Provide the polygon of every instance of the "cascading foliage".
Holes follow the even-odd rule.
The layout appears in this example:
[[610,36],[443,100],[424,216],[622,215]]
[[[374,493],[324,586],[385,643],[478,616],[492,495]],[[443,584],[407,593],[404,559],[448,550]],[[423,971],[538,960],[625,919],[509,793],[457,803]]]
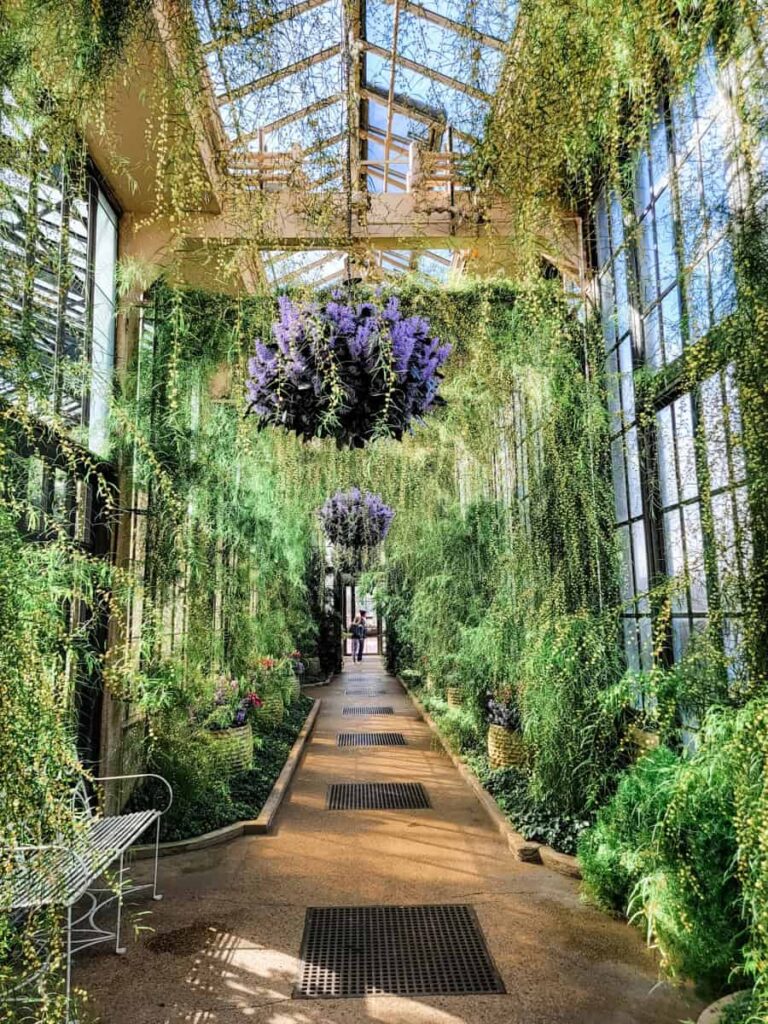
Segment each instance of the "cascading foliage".
[[439,394],[442,367],[450,353],[450,346],[431,336],[429,320],[422,316],[403,316],[398,299],[392,295],[383,306],[371,301],[345,302],[340,291],[325,303],[299,303],[286,296],[279,298],[279,317],[272,327],[272,341],[256,341],[255,354],[248,363],[248,411],[255,415],[260,426],[274,425],[286,428],[307,441],[317,437],[333,437],[339,446],[361,447],[376,437],[389,436],[399,439],[416,422],[443,402]]

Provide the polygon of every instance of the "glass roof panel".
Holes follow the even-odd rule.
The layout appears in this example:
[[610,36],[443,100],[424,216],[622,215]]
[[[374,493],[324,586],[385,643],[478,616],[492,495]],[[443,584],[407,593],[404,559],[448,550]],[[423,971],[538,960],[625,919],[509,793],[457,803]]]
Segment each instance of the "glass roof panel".
[[346,266],[346,253],[330,250],[317,250],[290,252],[275,250],[264,254],[271,278],[276,285],[303,284],[317,284],[327,277],[345,273]]
[[482,44],[476,40],[432,24],[405,11],[400,14],[399,22],[397,52],[402,56],[474,87],[490,95],[497,83],[504,57],[501,51]]
[[330,106],[306,116],[290,122],[264,134],[264,147],[267,152],[287,152],[295,145],[307,148],[322,140],[334,138],[338,133],[346,129],[346,113],[345,106],[340,100]]
[[341,11],[337,2],[326,2],[320,6],[281,22],[255,36],[222,46],[216,54],[212,52],[207,55],[207,63],[217,94],[221,95],[246,87],[261,77],[306,60],[319,51],[341,41]]
[[[324,62],[294,73],[230,103],[224,103],[220,109],[225,126],[232,139],[243,133],[252,134],[265,125],[281,118],[291,112],[296,112],[320,99],[325,99],[338,94],[342,80],[342,60],[337,56]],[[316,141],[317,135],[301,140],[306,147]]]
[[419,0],[423,7],[443,17],[468,26],[498,38],[505,42],[509,40],[514,30],[517,13],[517,3],[506,0]]
[[[223,123],[235,151],[303,154],[303,173],[311,188],[342,189],[346,168],[356,168],[358,155],[362,161],[360,181],[372,192],[391,191],[399,193],[409,188],[409,150],[413,142],[436,153],[450,144],[454,152],[466,153],[482,134],[491,96],[495,93],[517,14],[517,0],[191,0],[201,37],[206,64]],[[323,282],[345,266],[345,254],[313,252],[270,254],[266,260],[271,277],[282,282],[296,273]],[[456,261],[450,252],[393,250],[370,254],[371,263],[385,273],[412,269],[443,278]],[[349,139],[349,103],[359,85],[349,74],[357,65],[354,54],[361,53],[360,137]],[[432,162],[439,176],[451,168],[456,181],[457,161],[441,157]],[[269,188],[295,187],[296,177],[276,175],[269,180]],[[233,156],[231,168],[247,178],[251,164]],[[356,29],[357,11],[364,22]]]
[[414,71],[398,67],[395,76],[395,92],[407,93],[435,107],[439,101],[445,111],[450,124],[460,126],[462,131],[477,137],[481,136],[485,119],[489,108],[488,103],[446,86]]

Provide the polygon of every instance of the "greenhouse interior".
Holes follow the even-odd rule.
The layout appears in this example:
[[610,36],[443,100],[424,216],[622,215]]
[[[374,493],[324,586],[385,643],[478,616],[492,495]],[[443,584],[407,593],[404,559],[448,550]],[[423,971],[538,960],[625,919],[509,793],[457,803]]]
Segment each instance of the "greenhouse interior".
[[759,0],[3,0],[0,20],[0,1021],[30,1024],[768,1024],[768,6]]

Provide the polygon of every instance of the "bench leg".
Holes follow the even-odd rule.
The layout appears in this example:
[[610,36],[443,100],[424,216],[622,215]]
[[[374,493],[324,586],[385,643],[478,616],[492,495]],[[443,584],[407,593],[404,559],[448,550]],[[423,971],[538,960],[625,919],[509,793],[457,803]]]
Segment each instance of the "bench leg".
[[158,869],[159,853],[160,831],[160,823],[161,819],[158,817],[156,824],[155,853],[154,858],[153,889],[153,899],[156,901],[162,900],[163,895],[158,893],[157,889]]
[[72,908],[70,904],[67,908],[66,947],[65,982],[65,1011],[67,1024],[74,1022],[74,1018],[71,1014],[71,972],[72,950]]
[[118,885],[117,904],[117,917],[115,937],[116,942],[115,951],[118,955],[126,953],[126,947],[120,945],[122,911],[123,899],[124,863],[124,854],[121,853],[119,863]]

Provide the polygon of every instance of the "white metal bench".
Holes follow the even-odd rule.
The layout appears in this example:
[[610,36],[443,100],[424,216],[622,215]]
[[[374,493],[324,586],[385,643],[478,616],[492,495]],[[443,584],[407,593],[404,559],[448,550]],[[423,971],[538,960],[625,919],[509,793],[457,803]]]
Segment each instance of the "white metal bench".
[[[13,868],[2,881],[0,891],[0,909],[20,921],[26,916],[47,907],[61,908],[65,916],[65,993],[68,1023],[70,1019],[72,956],[81,949],[114,939],[116,953],[123,954],[125,950],[120,941],[123,903],[125,896],[151,887],[153,900],[163,899],[157,889],[160,825],[162,816],[171,806],[173,794],[170,784],[161,776],[151,773],[99,777],[92,780],[95,784],[142,779],[157,779],[168,791],[168,801],[162,809],[151,809],[103,817],[90,798],[84,781],[78,782],[73,794],[73,808],[82,825],[76,839],[68,844],[61,841],[41,846],[18,846],[4,852]],[[125,856],[129,849],[154,823],[155,827],[155,849],[152,883],[125,886]],[[40,975],[39,971],[20,980],[9,995],[8,1002],[21,1003],[29,1001],[29,989]],[[115,927],[112,931],[96,921],[96,915],[114,902],[117,910]],[[112,883],[98,888],[94,885],[114,864],[118,866]],[[84,898],[90,902],[86,909],[76,907]]]

